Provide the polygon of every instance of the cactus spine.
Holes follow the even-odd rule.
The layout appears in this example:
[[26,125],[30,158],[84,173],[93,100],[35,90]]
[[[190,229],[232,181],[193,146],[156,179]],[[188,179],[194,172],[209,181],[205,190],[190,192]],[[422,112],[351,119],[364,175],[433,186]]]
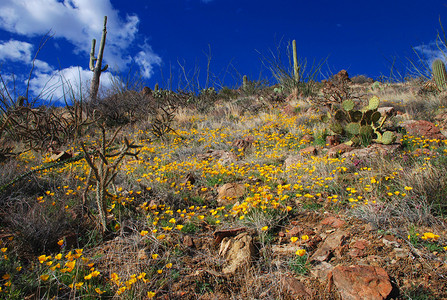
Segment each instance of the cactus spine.
[[296,40],[293,40],[292,42],[293,52],[294,70],[294,78],[297,84],[300,80],[300,66],[299,68],[297,53]]
[[99,90],[100,77],[101,73],[107,70],[108,66],[107,64],[103,69],[102,66],[103,54],[104,50],[107,32],[106,26],[107,22],[107,15],[104,18],[104,25],[103,30],[98,56],[99,57],[95,58],[95,51],[96,41],[94,38],[92,41],[92,46],[90,56],[90,60],[89,65],[90,69],[93,73],[90,90],[91,95],[91,99],[94,100],[97,98],[98,88]]
[[444,90],[447,89],[447,74],[444,62],[442,60],[438,59],[433,62],[432,66],[434,81],[435,79],[436,84],[440,90]]

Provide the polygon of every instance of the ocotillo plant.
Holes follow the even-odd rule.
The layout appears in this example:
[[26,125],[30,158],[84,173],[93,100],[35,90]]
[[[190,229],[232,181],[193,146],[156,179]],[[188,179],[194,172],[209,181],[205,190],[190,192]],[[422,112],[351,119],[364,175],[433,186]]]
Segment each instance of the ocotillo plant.
[[99,51],[98,56],[99,57],[95,58],[95,53],[96,39],[92,39],[92,46],[90,56],[90,61],[89,65],[90,69],[93,73],[90,90],[91,95],[91,99],[95,100],[96,99],[99,87],[101,73],[107,70],[108,66],[107,64],[103,69],[102,64],[103,55],[105,44],[107,32],[106,28],[107,20],[107,15],[104,18],[104,24],[102,36]]
[[447,87],[447,74],[444,62],[442,60],[438,59],[432,63],[433,76],[437,86],[440,90],[445,90]]
[[294,78],[297,84],[300,80],[300,66],[299,68],[297,53],[296,40],[293,40],[292,42],[293,52],[294,70]]
[[[86,150],[85,145],[81,142],[81,146],[90,169],[87,182],[87,186],[94,175],[96,182],[96,201],[98,208],[98,212],[103,233],[107,230],[106,213],[106,204],[105,199],[107,191],[106,192],[107,187],[114,179],[117,174],[117,169],[120,163],[126,155],[138,158],[139,151],[134,153],[129,151],[129,150],[141,147],[130,142],[125,137],[124,144],[116,153],[107,154],[106,152],[117,136],[118,130],[115,133],[111,140],[107,144],[106,139],[106,132],[104,126],[101,126],[102,134],[102,139],[100,148],[95,150],[95,154],[92,154]],[[113,163],[108,160],[114,157],[116,157]]]

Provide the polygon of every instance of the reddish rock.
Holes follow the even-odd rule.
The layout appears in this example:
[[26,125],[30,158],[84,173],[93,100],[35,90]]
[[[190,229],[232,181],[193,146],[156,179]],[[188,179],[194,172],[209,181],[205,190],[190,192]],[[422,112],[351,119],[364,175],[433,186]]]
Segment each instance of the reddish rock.
[[333,233],[327,237],[326,238],[323,243],[315,252],[310,258],[309,261],[314,262],[322,262],[328,260],[337,248],[339,248],[345,241],[348,236],[348,234],[343,231],[340,231],[340,230]]
[[301,139],[301,141],[306,142],[312,142],[314,141],[314,137],[311,135],[308,134],[304,135]]
[[244,151],[251,146],[254,140],[254,138],[253,136],[249,136],[243,139],[239,139],[233,142],[233,147],[235,147],[239,149],[243,149],[243,151]]
[[[283,111],[285,115],[292,116],[296,115],[296,108],[289,104],[287,104],[283,107]],[[286,102],[290,101],[291,100],[293,99],[289,99],[290,96],[286,98]]]
[[326,143],[330,148],[336,146],[340,144],[340,136],[338,135],[331,135],[326,137]]
[[349,254],[352,257],[361,257],[365,256],[365,252],[364,250],[368,247],[370,243],[367,241],[363,239],[360,240],[356,241],[355,241],[351,243],[349,247],[350,247]]
[[401,145],[397,144],[384,145],[382,144],[371,144],[366,148],[354,149],[341,155],[342,158],[349,158],[364,159],[382,157],[389,156],[393,156],[401,149]]
[[338,290],[343,300],[375,300],[386,299],[391,293],[393,289],[388,274],[384,269],[379,267],[354,265],[356,266],[336,266],[329,275],[329,289],[331,289],[333,284]]
[[191,248],[193,248],[195,244],[194,243],[193,239],[188,235],[185,235],[183,239],[183,244],[188,247]]
[[299,151],[299,154],[303,156],[309,156],[307,155],[313,156],[317,155],[318,151],[317,150],[314,146],[311,146],[304,148]]
[[294,297],[296,297],[300,299],[308,299],[310,298],[312,293],[311,292],[302,282],[297,279],[293,277],[287,276],[283,276],[281,279],[281,284],[285,290],[289,293]]
[[327,154],[329,158],[335,158],[347,152],[354,150],[354,148],[350,146],[343,143],[344,144],[340,144],[329,149],[328,153]]
[[324,219],[320,222],[322,226],[323,225],[329,225],[334,228],[339,228],[345,225],[345,221],[341,220],[338,218],[331,216]]
[[287,232],[286,237],[290,238],[291,237],[295,236],[298,237],[301,231],[300,227],[295,226]]
[[423,137],[427,139],[444,139],[446,138],[441,132],[438,127],[435,126],[435,124],[428,121],[422,120],[416,120],[418,121],[413,121],[405,122],[404,125],[408,135],[412,136]]
[[342,70],[337,73],[337,74],[333,76],[332,81],[337,82],[335,83],[342,82],[351,82],[351,79],[350,79],[347,71],[346,70]]
[[151,94],[152,92],[152,91],[149,87],[145,86],[140,93],[140,95],[144,97]]

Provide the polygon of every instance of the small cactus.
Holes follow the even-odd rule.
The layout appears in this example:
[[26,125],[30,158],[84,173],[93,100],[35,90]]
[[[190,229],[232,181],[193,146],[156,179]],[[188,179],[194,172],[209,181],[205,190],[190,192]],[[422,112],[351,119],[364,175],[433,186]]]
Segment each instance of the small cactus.
[[248,83],[249,84],[247,75],[244,75],[243,78],[243,83],[242,87],[245,91],[248,87]]
[[447,89],[447,73],[444,62],[442,60],[438,59],[433,62],[432,66],[433,76],[437,86],[440,90],[444,90]]

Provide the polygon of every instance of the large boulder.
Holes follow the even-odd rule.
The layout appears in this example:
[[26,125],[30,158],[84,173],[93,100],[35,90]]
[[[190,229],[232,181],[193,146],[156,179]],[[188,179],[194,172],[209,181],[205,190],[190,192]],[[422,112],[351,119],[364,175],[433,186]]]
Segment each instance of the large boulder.
[[330,286],[335,285],[343,300],[377,300],[388,299],[393,289],[389,276],[383,268],[371,266],[359,265],[352,266],[336,266],[329,275],[330,279]]
[[219,255],[223,257],[227,260],[227,263],[221,271],[225,274],[234,274],[238,271],[247,270],[250,265],[252,260],[255,253],[255,248],[253,242],[253,238],[246,232],[240,234],[233,238],[225,237],[222,241],[220,246]]
[[223,205],[224,206],[229,204],[233,204],[236,200],[244,195],[246,191],[246,188],[244,184],[238,183],[227,183],[222,186],[218,188],[218,196],[217,201],[219,205]]
[[433,123],[428,121],[422,120],[412,120],[404,122],[403,126],[406,130],[408,135],[418,137],[423,137],[427,139],[440,139],[442,140],[446,138],[441,132],[439,128]]

